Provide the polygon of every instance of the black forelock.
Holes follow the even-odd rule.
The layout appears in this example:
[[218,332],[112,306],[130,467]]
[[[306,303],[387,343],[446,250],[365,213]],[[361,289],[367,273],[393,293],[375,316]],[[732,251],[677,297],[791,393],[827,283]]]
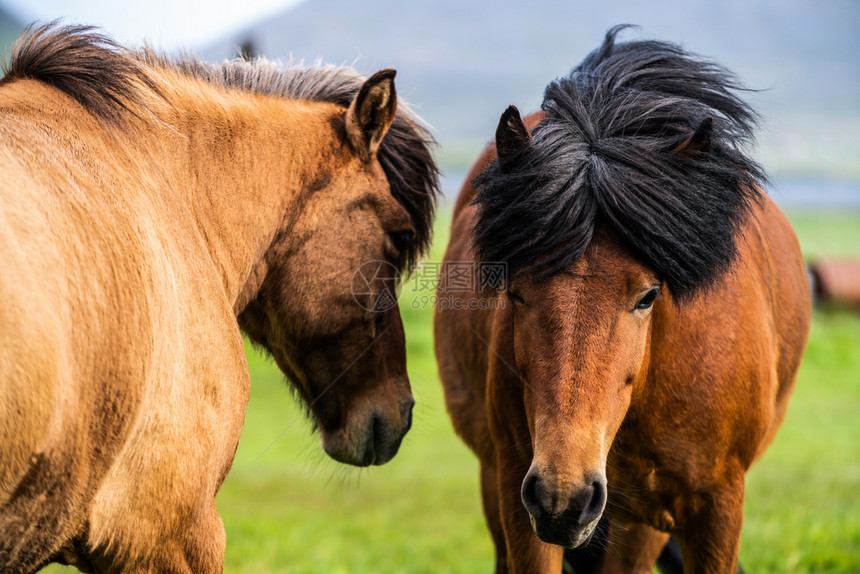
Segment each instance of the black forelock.
[[[745,90],[734,75],[719,65],[688,53],[675,44],[656,41],[636,41],[616,44],[615,37],[625,26],[611,28],[602,44],[568,75],[548,85],[542,106],[545,117],[533,131],[533,141],[506,161],[504,171],[496,160],[475,181],[479,214],[473,237],[480,260],[507,263],[509,277],[528,273],[546,277],[567,268],[586,251],[598,226],[609,226],[635,255],[664,281],[675,298],[682,301],[711,283],[732,262],[737,253],[736,236],[753,203],[759,200],[767,180],[762,168],[743,151],[752,141],[757,115],[736,93]],[[708,117],[714,118],[710,150],[705,153],[674,153]]]

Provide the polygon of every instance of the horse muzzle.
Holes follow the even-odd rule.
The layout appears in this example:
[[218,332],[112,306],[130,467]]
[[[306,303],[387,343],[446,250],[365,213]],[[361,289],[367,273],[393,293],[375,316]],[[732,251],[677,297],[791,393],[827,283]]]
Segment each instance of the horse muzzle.
[[411,427],[414,399],[410,398],[401,405],[399,411],[394,417],[388,416],[379,409],[374,409],[364,417],[353,416],[343,428],[333,431],[321,430],[321,441],[323,449],[330,457],[339,462],[362,467],[385,464],[395,456],[405,435]]
[[523,503],[529,514],[533,530],[538,537],[545,542],[569,548],[575,548],[588,542],[593,534],[605,507],[607,496],[606,478],[601,474],[587,475],[581,484],[561,486],[557,485],[553,480],[542,477],[540,471],[533,467],[527,473],[522,486],[521,495]]

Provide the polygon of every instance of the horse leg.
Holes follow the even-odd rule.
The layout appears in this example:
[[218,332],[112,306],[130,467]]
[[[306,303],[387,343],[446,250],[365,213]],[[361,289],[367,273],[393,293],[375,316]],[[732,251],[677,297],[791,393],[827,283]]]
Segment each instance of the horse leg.
[[30,467],[13,492],[11,498],[0,507],[0,572],[28,573],[37,571],[47,563],[53,555],[61,550],[66,542],[75,537],[84,526],[88,501],[86,491],[87,476],[83,473],[84,469],[72,455],[58,449],[53,455],[41,454],[32,456]]
[[520,494],[522,482],[529,467],[528,461],[514,460],[505,460],[504,451],[510,453],[512,449],[501,448],[497,450],[498,467],[497,472],[499,503],[507,555],[508,571],[514,574],[521,573],[547,573],[556,574],[562,571],[563,553],[564,549],[560,546],[548,544],[540,540],[533,532],[528,513],[523,505]]
[[677,536],[682,551],[685,574],[733,574],[737,572],[742,521],[744,483],[742,474],[739,479],[734,480],[732,484],[710,493],[706,502],[697,513],[687,518],[686,523]]
[[192,525],[183,542],[183,557],[191,572],[222,573],[224,553],[226,546],[226,535],[222,521],[217,511],[214,500],[209,503],[207,511],[196,521]]
[[159,573],[170,574],[221,574],[223,570],[223,556],[226,545],[226,537],[222,522],[212,500],[206,508],[184,524],[181,528],[173,528],[173,535],[156,538],[145,553],[123,551],[123,544],[113,545],[92,552],[88,557],[98,574],[140,573],[153,574]]
[[649,574],[660,556],[669,538],[668,534],[656,530],[644,524],[634,524],[626,526],[611,522],[609,528],[609,535],[603,561],[599,572],[609,574],[619,572]]
[[480,475],[481,491],[483,508],[488,527],[492,536],[496,551],[496,574],[504,574],[508,572],[505,540],[499,506],[499,499],[497,474],[494,468],[482,462],[480,469]]

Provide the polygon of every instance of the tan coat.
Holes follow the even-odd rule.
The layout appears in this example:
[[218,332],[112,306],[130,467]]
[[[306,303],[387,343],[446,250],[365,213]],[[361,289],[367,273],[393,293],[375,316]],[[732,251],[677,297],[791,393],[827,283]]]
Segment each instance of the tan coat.
[[[17,56],[0,89],[0,333],[0,572],[29,572],[54,559],[97,571],[220,572],[226,536],[213,502],[237,449],[250,383],[239,324],[270,351],[300,391],[323,434],[323,447],[338,459],[355,464],[383,463],[396,453],[413,402],[406,377],[402,328],[397,310],[372,314],[353,301],[349,281],[361,261],[400,259],[390,234],[415,231],[411,216],[394,197],[376,154],[397,110],[392,71],[380,72],[365,84],[353,73],[324,68],[307,75],[322,83],[347,80],[353,107],[220,86],[200,76],[209,69],[194,62],[171,65],[149,54],[129,54],[82,30],[41,28]],[[436,178],[423,133],[408,116],[397,114],[401,127],[411,128],[432,179],[417,184],[432,197]],[[75,65],[104,68],[103,84],[90,86]],[[58,66],[68,63],[71,80],[39,62],[39,55]],[[314,355],[316,333],[329,342],[324,361]],[[104,99],[111,88],[120,104]],[[272,73],[264,61],[257,72]]]

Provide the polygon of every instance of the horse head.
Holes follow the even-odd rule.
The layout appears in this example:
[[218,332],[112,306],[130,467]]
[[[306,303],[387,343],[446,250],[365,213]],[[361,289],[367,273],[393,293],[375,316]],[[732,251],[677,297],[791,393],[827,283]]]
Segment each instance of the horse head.
[[[589,108],[611,89],[599,85],[592,95],[575,74],[548,87],[541,121],[530,134],[514,106],[503,114],[496,133],[497,161],[476,179],[479,217],[475,233],[476,247],[483,260],[508,262],[507,295],[512,304],[513,350],[524,385],[524,406],[534,457],[522,484],[521,497],[537,535],[546,542],[572,548],[583,544],[593,533],[608,501],[607,464],[611,445],[648,377],[653,318],[669,307],[661,296],[682,305],[727,268],[736,253],[735,231],[755,193],[750,174],[758,174],[753,164],[746,172],[720,164],[722,153],[738,166],[742,160],[725,145],[712,155],[713,117],[692,115],[682,122],[660,117],[653,134],[642,128],[635,138],[623,138],[610,111]],[[634,124],[644,114],[628,110]]]
[[245,333],[272,354],[279,367],[289,377],[320,431],[323,449],[335,460],[361,466],[385,463],[394,456],[411,422],[414,401],[407,378],[404,333],[395,293],[401,267],[415,248],[416,226],[409,213],[394,195],[380,158],[380,148],[398,112],[392,70],[382,70],[364,82],[347,109],[341,109],[328,119],[341,139],[333,150],[324,151],[324,165],[336,165],[307,182],[300,213],[292,215],[284,236],[275,238],[266,256],[258,296],[246,306],[238,318]]

